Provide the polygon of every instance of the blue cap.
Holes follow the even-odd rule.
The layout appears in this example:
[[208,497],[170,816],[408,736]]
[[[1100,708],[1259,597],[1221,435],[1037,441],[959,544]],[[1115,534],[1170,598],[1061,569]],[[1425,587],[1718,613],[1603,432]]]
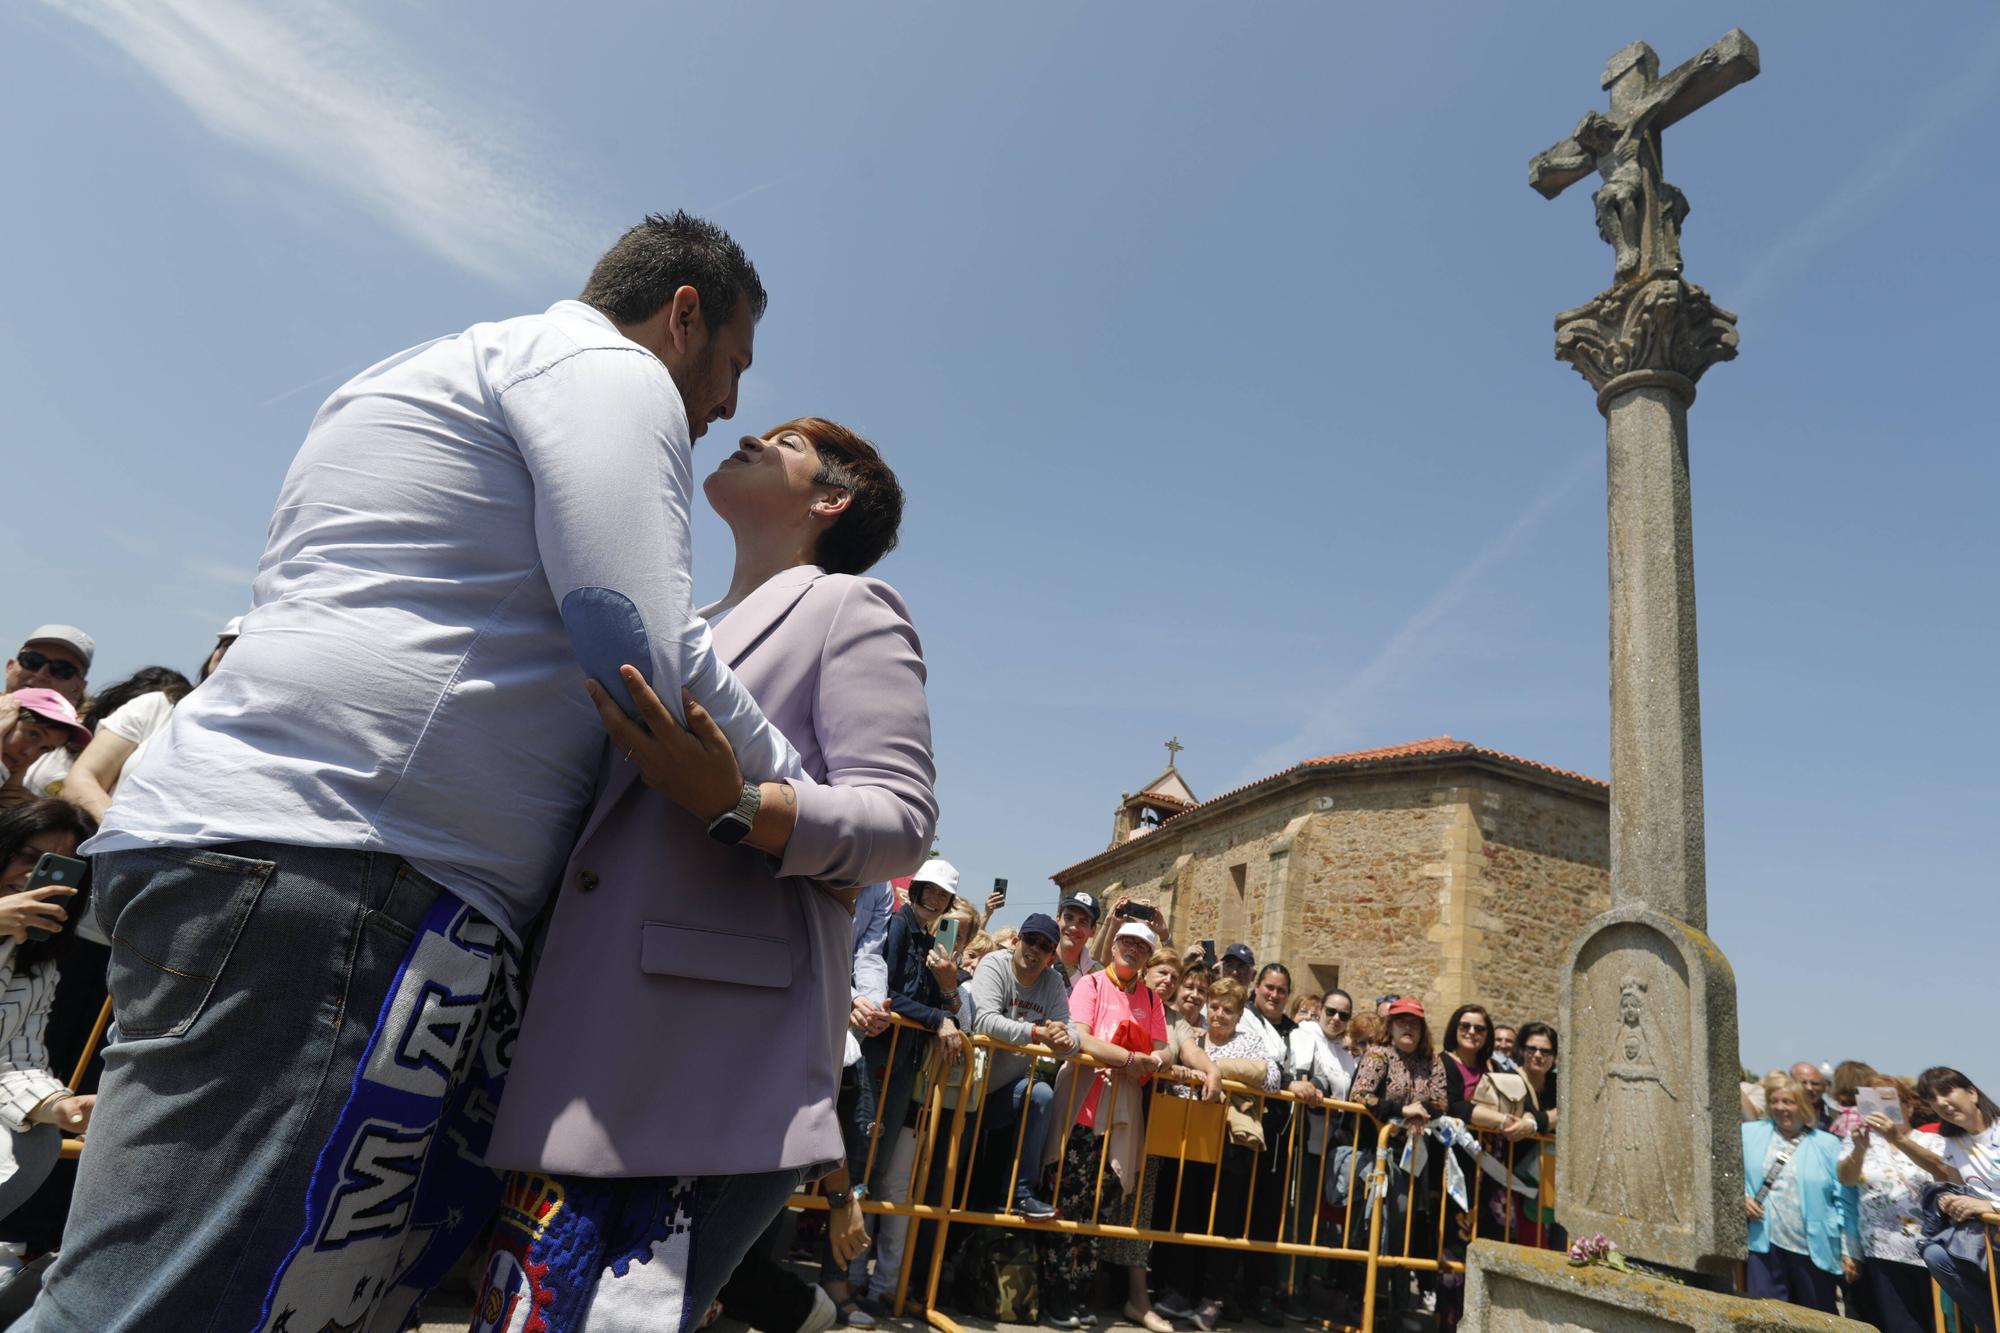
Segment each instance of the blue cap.
[[1055,920],[1045,913],[1033,913],[1026,917],[1017,929],[1022,936],[1039,935],[1053,943],[1059,941],[1061,937],[1059,928]]

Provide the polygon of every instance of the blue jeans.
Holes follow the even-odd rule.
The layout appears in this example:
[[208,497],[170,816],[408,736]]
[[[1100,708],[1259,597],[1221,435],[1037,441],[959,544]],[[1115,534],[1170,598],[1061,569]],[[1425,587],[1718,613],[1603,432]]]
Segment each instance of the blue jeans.
[[1977,1263],[1955,1257],[1941,1244],[1929,1243],[1922,1250],[1925,1263],[1940,1288],[1950,1296],[1960,1315],[1962,1323],[1969,1323],[1983,1333],[1995,1333],[1995,1314],[1986,1270]]
[[[466,1090],[495,1097],[518,1012],[518,968],[495,928],[397,856],[244,842],[238,845],[122,851],[95,858],[95,912],[113,942],[108,980],[122,1039],[110,1048],[61,1250],[36,1305],[17,1328],[42,1333],[121,1333],[133,1329],[219,1330],[361,1326],[391,1320],[456,1259],[498,1200],[498,1180],[476,1160],[491,1119],[463,1121]],[[439,1198],[438,1186],[489,1193]]]
[[1026,1100],[1025,1128],[1022,1133],[1014,1197],[1034,1194],[1038,1185],[1049,1123],[1053,1115],[1052,1102],[1054,1090],[1050,1084],[1036,1081],[1031,1073],[988,1094],[988,1142],[994,1146],[1011,1145],[1014,1124],[1023,1117],[1023,1104]]
[[1754,1298],[1779,1300],[1831,1314],[1836,1312],[1835,1297],[1837,1285],[1835,1276],[1818,1268],[1808,1256],[1771,1245],[1767,1253],[1750,1252],[1747,1256],[1748,1294]]

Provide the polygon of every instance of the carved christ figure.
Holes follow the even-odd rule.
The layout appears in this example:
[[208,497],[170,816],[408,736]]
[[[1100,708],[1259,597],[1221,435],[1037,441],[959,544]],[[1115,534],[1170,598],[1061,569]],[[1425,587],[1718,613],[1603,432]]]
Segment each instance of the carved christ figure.
[[1674,1222],[1682,1220],[1666,1166],[1661,1136],[1672,1131],[1675,1124],[1673,1104],[1678,1101],[1657,1060],[1655,1033],[1644,1004],[1649,983],[1629,974],[1620,980],[1619,1025],[1594,1101],[1599,1104],[1600,1129],[1596,1171],[1585,1201],[1591,1207],[1613,1215]]

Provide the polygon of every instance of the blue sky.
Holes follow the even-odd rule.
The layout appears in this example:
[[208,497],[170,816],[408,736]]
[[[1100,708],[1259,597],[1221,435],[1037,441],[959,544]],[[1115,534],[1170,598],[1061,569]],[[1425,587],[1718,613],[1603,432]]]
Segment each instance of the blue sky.
[[[1015,914],[1053,900],[1047,874],[1103,847],[1118,795],[1156,773],[1172,733],[1197,794],[1214,794],[1310,756],[1443,734],[1601,775],[1608,767],[1602,430],[1586,384],[1551,356],[1551,318],[1609,280],[1584,185],[1550,204],[1527,188],[1526,162],[1597,105],[1604,58],[1641,36],[1672,66],[1741,22],[1763,49],[1764,74],[1668,132],[1667,173],[1690,197],[1688,274],[1741,316],[1742,359],[1710,372],[1692,415],[1712,933],[1737,966],[1748,1064],[1856,1056],[1906,1072],[1943,1060],[2000,1083],[1986,1024],[1995,974],[1995,498],[1989,323],[1999,18],[1968,5],[1893,24],[1873,5],[1483,7],[1098,5],[590,6],[53,0],[0,14],[0,111],[15,126],[1,229],[0,385],[7,466],[58,462],[15,501],[10,624],[73,619],[100,636],[102,680],[152,660],[194,666],[220,621],[243,608],[276,486],[318,403],[344,376],[413,342],[573,296],[596,253],[644,211],[687,206],[733,229],[773,292],[736,424],[753,430],[806,411],[842,419],[879,441],[913,497],[902,546],[880,569],[911,601],[930,659],[945,848],[975,885],[1008,875]],[[729,564],[725,530],[698,519],[698,584],[720,592]]]

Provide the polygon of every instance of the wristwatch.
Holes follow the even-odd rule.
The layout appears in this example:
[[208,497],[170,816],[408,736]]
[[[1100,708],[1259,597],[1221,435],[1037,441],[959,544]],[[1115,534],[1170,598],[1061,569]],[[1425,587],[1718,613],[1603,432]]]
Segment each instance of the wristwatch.
[[844,1208],[850,1201],[866,1198],[867,1192],[865,1184],[857,1184],[844,1191],[826,1191],[825,1196],[831,1209]]
[[745,781],[738,802],[734,807],[715,818],[708,826],[708,836],[728,846],[740,843],[748,834],[760,805],[760,786]]

